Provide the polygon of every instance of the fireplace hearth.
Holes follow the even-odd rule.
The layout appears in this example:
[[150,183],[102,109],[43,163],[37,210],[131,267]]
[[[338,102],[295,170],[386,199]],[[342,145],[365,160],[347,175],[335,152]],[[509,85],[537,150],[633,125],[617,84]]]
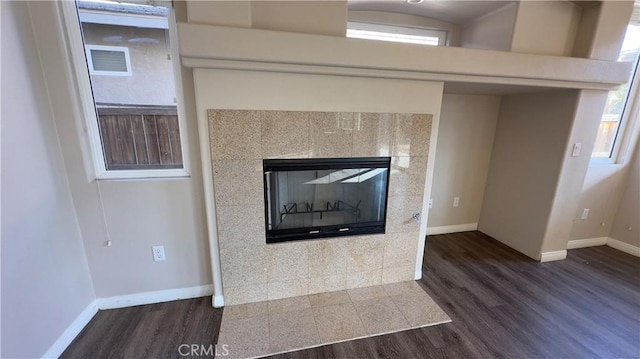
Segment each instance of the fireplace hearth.
[[362,158],[289,159],[283,160],[263,160],[264,178],[266,242],[271,243],[296,240],[385,233],[387,198],[391,157],[367,157]]

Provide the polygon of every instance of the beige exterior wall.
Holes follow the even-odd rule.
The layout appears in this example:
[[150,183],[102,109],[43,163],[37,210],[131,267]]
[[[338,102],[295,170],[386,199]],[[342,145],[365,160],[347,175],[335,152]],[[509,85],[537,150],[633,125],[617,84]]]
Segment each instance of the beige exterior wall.
[[84,44],[94,45],[128,47],[131,65],[131,76],[91,75],[95,102],[140,105],[176,105],[175,99],[176,95],[172,61],[170,59],[170,47],[166,40],[169,30],[161,29],[143,28],[87,23],[83,23]]
[[67,173],[54,120],[51,113],[46,84],[42,75],[41,65],[31,25],[26,2],[1,2],[2,44],[2,136],[1,141],[2,161],[1,176],[2,186],[1,219],[2,223],[1,294],[1,357],[6,358],[41,358],[67,328],[95,299],[88,264],[67,178]]

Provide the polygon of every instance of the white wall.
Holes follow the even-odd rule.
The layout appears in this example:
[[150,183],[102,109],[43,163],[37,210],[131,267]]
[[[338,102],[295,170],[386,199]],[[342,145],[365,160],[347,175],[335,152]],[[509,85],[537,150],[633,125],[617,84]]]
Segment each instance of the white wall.
[[[541,249],[541,253],[565,250],[571,235],[572,221],[578,208],[583,184],[586,177],[597,133],[601,120],[608,92],[604,91],[580,90],[574,105],[574,113],[570,132],[565,144],[563,153],[556,154],[562,159],[562,164],[558,174],[558,182],[549,213],[549,219]],[[577,142],[582,144],[580,154],[576,156],[572,155],[573,147]],[[547,131],[556,130],[551,127],[547,127]]]
[[[439,139],[436,154],[432,194],[433,205],[429,216],[428,227],[477,223],[479,218],[498,116],[501,98],[497,96],[465,95],[444,94],[443,98],[442,109],[439,131]],[[459,207],[452,207],[453,200],[455,196],[460,197]]]
[[251,9],[252,27],[258,29],[264,29],[302,33],[307,33],[337,36],[345,36],[346,32],[347,6],[347,0],[323,1],[312,0],[302,1],[271,1],[251,1]]
[[622,199],[619,205],[611,230],[610,237],[634,246],[640,247],[640,144],[637,144],[632,158],[630,164],[629,174],[626,185],[622,187],[623,191]]
[[[626,166],[619,164],[602,164],[590,166],[588,170],[582,187],[580,199],[578,206],[573,218],[573,224],[570,237],[573,240],[604,237],[608,236],[611,230],[613,221],[621,198],[624,182],[628,173]],[[590,211],[587,219],[581,219],[583,209],[588,208]],[[604,222],[604,226],[600,225]]]
[[580,6],[568,1],[522,1],[518,3],[518,8],[511,46],[511,52],[563,56],[572,56],[574,44],[582,10]]
[[26,2],[1,2],[2,42],[2,137],[1,141],[2,163],[1,175],[2,187],[2,259],[1,337],[3,358],[30,358],[41,357],[72,322],[95,298],[81,236],[76,218],[59,142],[31,26]]
[[[58,127],[62,151],[69,178],[70,186],[96,294],[98,298],[144,292],[207,285],[211,282],[205,220],[197,135],[194,116],[193,83],[190,71],[185,69],[183,75],[187,115],[186,128],[180,128],[187,136],[187,162],[191,170],[191,177],[176,179],[95,181],[87,179],[87,167],[82,155],[86,138],[82,114],[78,109],[78,98],[69,87],[67,70],[69,62],[64,51],[65,47],[56,32],[51,30],[56,28],[55,15],[58,6],[52,2],[35,2],[29,4],[34,20],[34,28],[43,58],[43,69],[48,86],[57,90],[51,93],[52,110]],[[152,245],[165,245],[167,261],[153,263],[151,249]],[[177,1],[177,15],[186,18],[185,4]],[[109,239],[113,244],[110,248],[104,244]]]
[[573,121],[576,104],[579,95],[578,91],[567,90],[541,93],[503,96],[500,111],[479,224],[479,230],[487,234],[534,259],[538,259],[547,228],[555,194]]
[[503,51],[510,51],[512,37],[516,15],[518,8],[518,3],[514,2],[506,5],[492,12],[470,22],[462,26],[460,45],[462,47],[480,49]]
[[633,0],[625,0],[621,1],[604,1],[600,3],[596,25],[596,30],[592,39],[588,43],[588,51],[581,52],[578,54],[588,58],[610,61],[616,61],[622,44],[624,34],[630,18],[634,2]]

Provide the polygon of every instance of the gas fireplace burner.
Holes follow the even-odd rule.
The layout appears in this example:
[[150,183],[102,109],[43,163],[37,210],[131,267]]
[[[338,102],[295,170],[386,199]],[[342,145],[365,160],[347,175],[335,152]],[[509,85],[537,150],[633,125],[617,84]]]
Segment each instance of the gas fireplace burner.
[[369,157],[365,158],[288,159],[284,160],[263,160],[264,179],[266,239],[267,243],[341,236],[348,236],[381,233],[385,232],[387,198],[390,169],[390,157]]

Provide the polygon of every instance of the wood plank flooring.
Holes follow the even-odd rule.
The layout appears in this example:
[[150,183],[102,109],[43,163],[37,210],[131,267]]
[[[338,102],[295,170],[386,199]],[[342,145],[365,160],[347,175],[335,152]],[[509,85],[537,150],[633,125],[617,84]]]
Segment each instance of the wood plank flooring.
[[[428,236],[423,267],[423,278],[419,283],[452,319],[452,323],[341,343],[280,355],[272,358],[491,358],[640,358],[640,259],[605,246],[571,250],[566,261],[538,263],[479,232]],[[222,311],[210,307],[211,297],[112,310],[100,311],[64,353],[62,358],[167,358],[182,357],[178,351],[179,344],[214,344],[217,338]]]

